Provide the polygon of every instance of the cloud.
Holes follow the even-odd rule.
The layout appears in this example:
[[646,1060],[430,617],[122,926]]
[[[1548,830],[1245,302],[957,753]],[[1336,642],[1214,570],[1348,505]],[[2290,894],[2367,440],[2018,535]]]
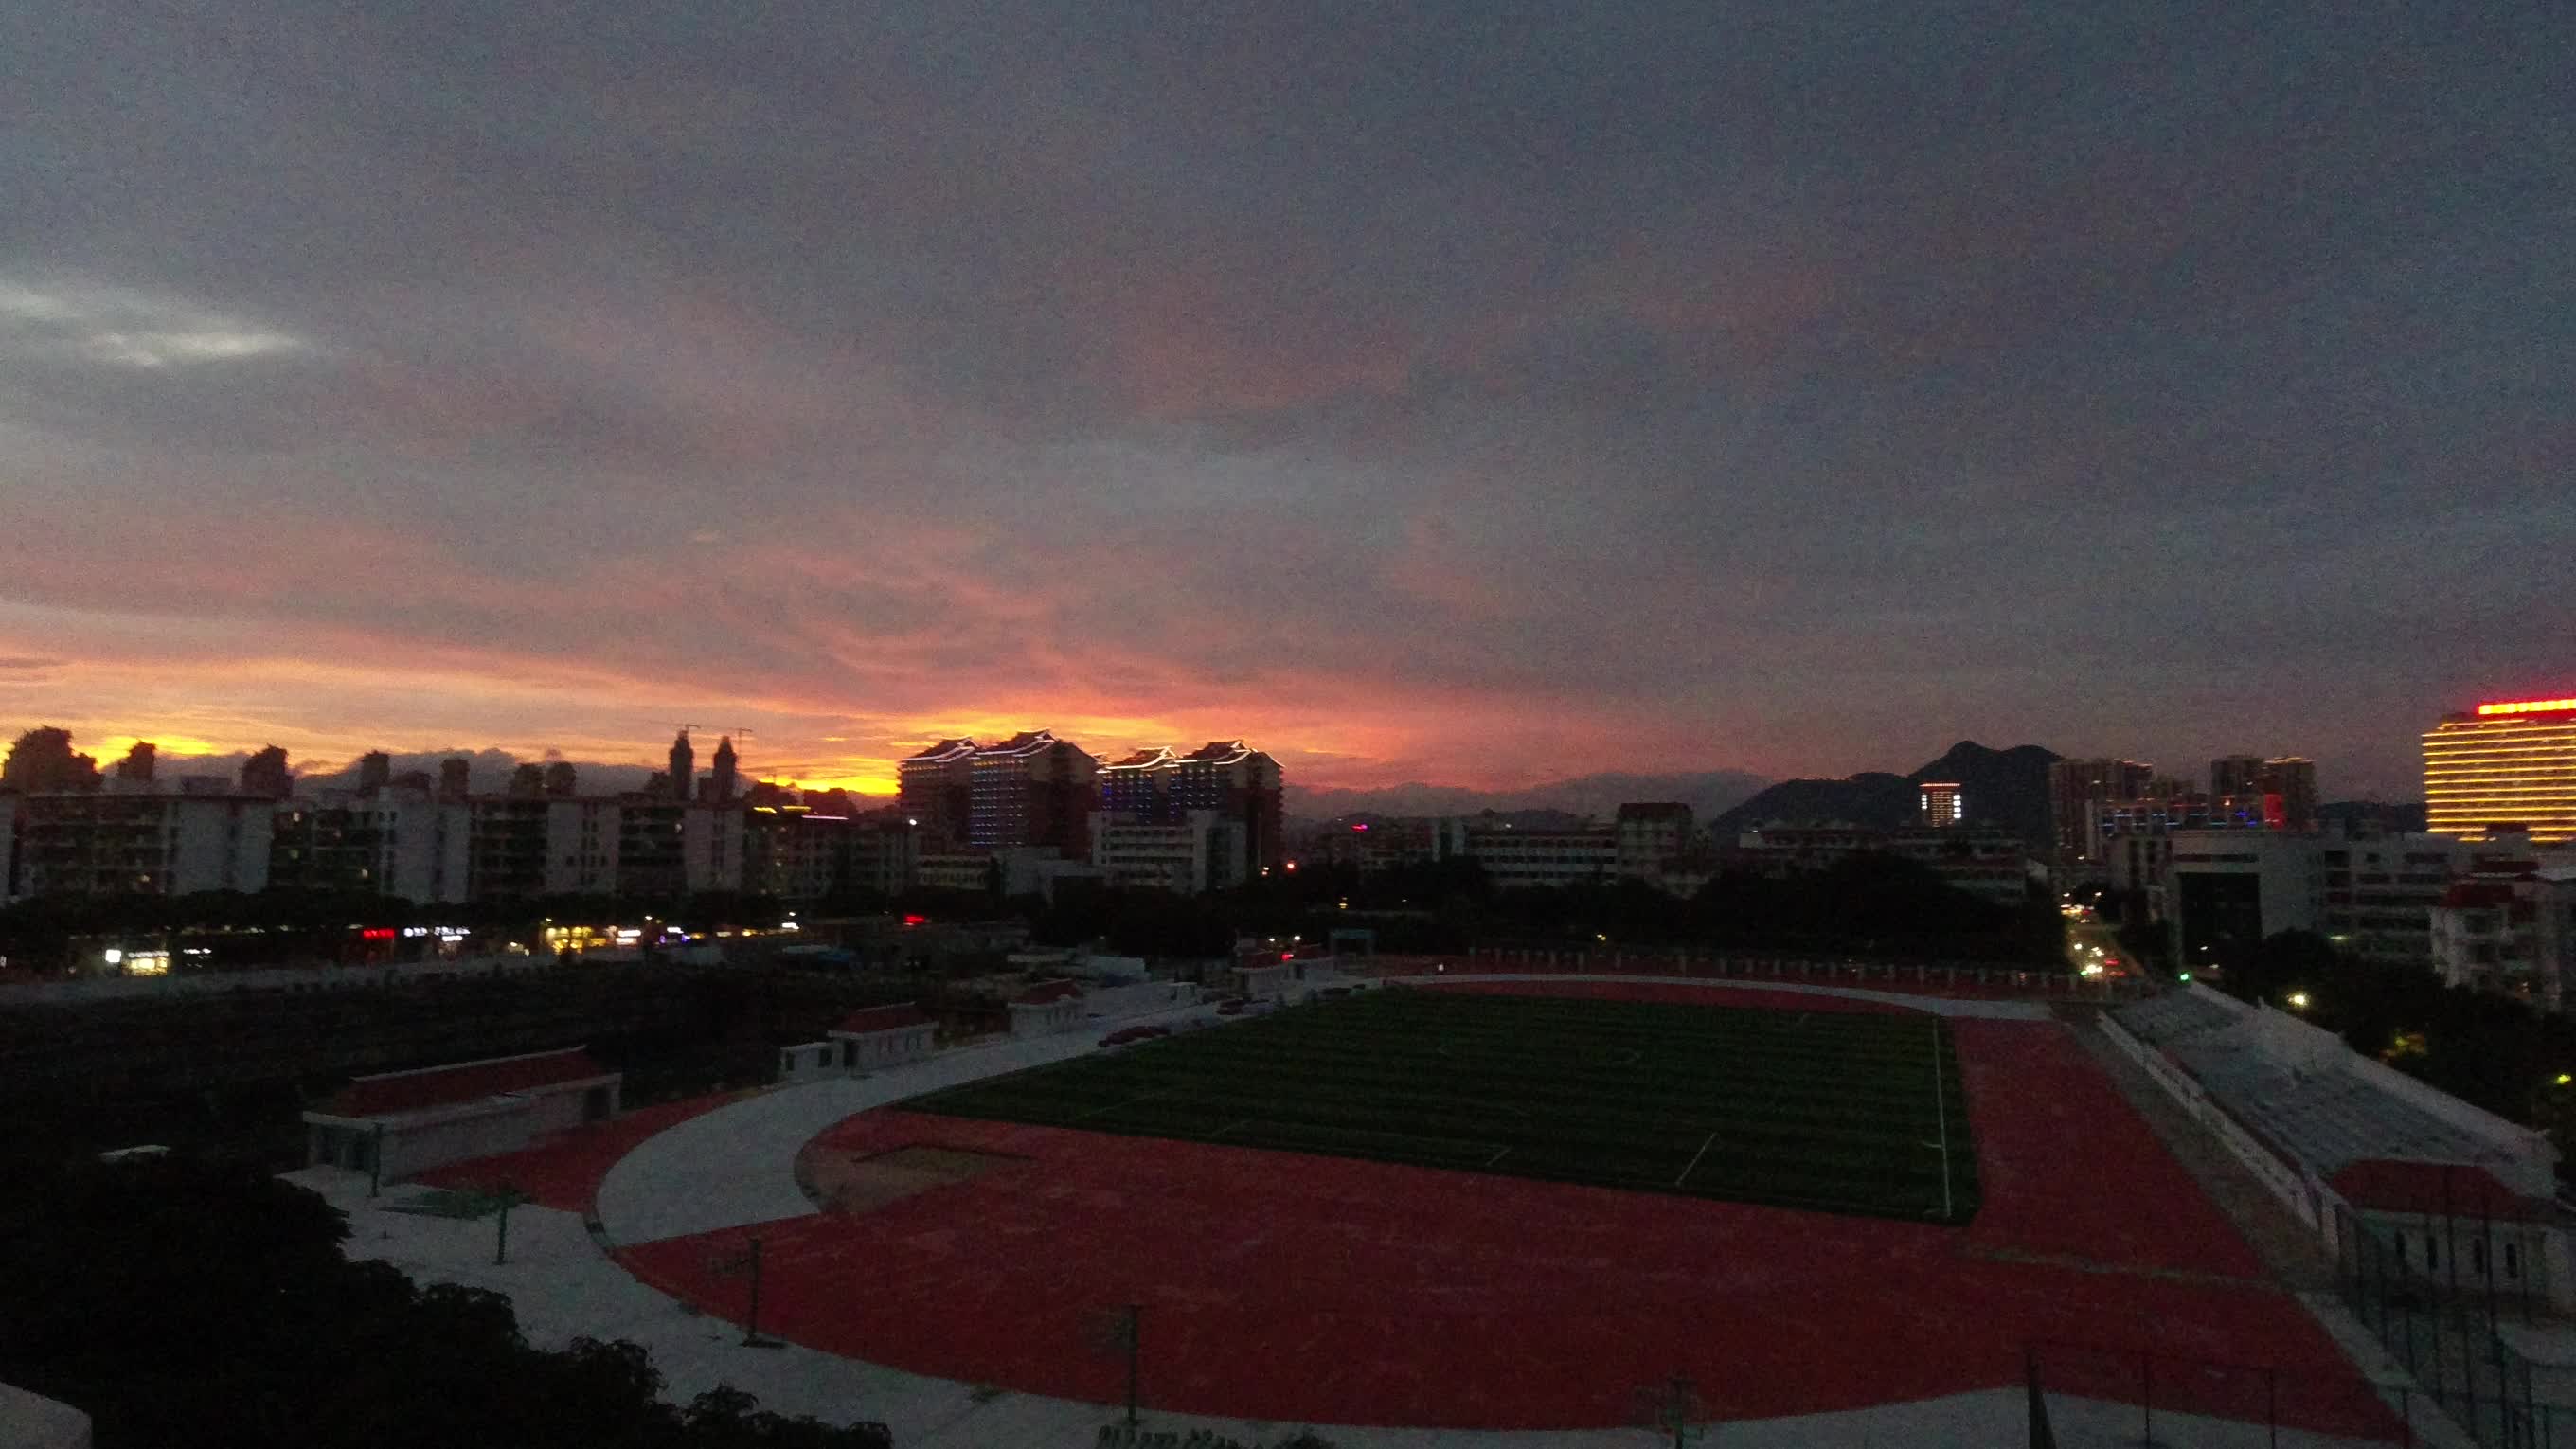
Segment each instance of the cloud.
[[454,743],[647,765],[681,718],[740,722],[781,772],[886,783],[906,740],[1051,723],[1100,749],[1249,734],[1314,783],[1496,787],[1614,768],[1841,775],[1972,735],[2132,753],[2291,748],[2402,794],[2417,727],[2495,680],[2547,674],[2529,641],[2576,633],[2551,560],[2565,553],[2571,282],[2529,239],[2564,232],[2563,25],[2499,7],[2334,18],[2196,4],[2177,11],[1612,6],[1146,18],[1081,7],[774,4],[742,27],[648,0],[608,24],[488,2],[446,15],[254,0],[225,18],[48,11],[11,29],[20,141],[0,157],[1,652],[58,665],[0,671],[1,704],[110,737],[161,730],[237,750],[275,739],[316,758]]

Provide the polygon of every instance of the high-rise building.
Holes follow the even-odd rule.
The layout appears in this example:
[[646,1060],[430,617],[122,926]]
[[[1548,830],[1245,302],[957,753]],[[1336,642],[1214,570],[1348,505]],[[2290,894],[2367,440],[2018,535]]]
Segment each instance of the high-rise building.
[[669,752],[669,783],[673,799],[684,803],[691,800],[694,787],[694,752],[687,727],[681,727]]
[[16,861],[14,890],[23,895],[184,895],[207,891],[257,892],[267,888],[275,798],[245,793],[202,795],[31,794],[15,800]]
[[2101,815],[2111,802],[2138,799],[2155,776],[2150,764],[2110,758],[2091,759],[2062,759],[2050,765],[2050,797],[2056,865],[2063,872],[2099,864],[2103,857]]
[[2251,827],[2305,831],[2316,827],[2317,794],[2314,763],[2302,757],[2265,757],[2241,755],[2216,758],[2210,762],[2211,816],[2225,823]]
[[972,755],[971,797],[968,824],[969,845],[987,852],[1027,846],[1054,846],[1066,860],[1087,860],[1089,819],[1096,801],[1097,760],[1079,747],[1041,730],[1017,734],[1005,741],[979,748]]
[[439,767],[437,793],[439,800],[450,802],[462,802],[471,793],[470,776],[470,761],[463,757],[450,757],[442,760]]
[[973,757],[979,747],[972,738],[953,738],[939,741],[898,763],[899,804],[926,851],[955,850],[967,839],[972,797]]
[[729,734],[721,737],[711,762],[711,773],[708,785],[711,804],[724,805],[734,802],[738,783],[738,755]]
[[2432,833],[2478,839],[2521,833],[2542,844],[2576,839],[2576,697],[2478,703],[2473,712],[2450,714],[2423,736],[2429,827]]
[[551,797],[571,797],[577,793],[577,768],[568,761],[557,760],[546,764],[542,772],[542,793]]
[[360,757],[357,786],[361,792],[387,788],[392,780],[391,757],[384,751],[370,751]]
[[1964,803],[1962,786],[1955,782],[1921,782],[1918,787],[1918,801],[1921,823],[1934,827],[1949,827],[1961,824],[1964,819]]
[[1218,877],[1247,880],[1265,866],[1276,866],[1284,857],[1281,771],[1273,758],[1240,740],[1213,741],[1183,755],[1166,748],[1142,750],[1101,767],[1099,774],[1100,811],[1105,819],[1125,825],[1176,825],[1203,814],[1232,827],[1223,837],[1241,858],[1218,866]]

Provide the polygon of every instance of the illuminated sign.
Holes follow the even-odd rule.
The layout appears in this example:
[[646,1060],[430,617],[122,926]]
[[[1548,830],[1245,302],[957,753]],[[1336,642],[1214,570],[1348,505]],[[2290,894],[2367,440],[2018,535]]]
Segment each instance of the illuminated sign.
[[2576,712],[2576,698],[2558,698],[2554,699],[2480,703],[2476,708],[2476,713],[2481,716],[2515,715],[2535,713]]

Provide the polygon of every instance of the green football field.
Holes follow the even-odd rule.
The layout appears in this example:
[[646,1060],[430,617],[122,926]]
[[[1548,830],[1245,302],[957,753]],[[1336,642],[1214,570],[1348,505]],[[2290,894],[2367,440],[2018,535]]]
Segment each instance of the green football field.
[[926,1095],[901,1105],[915,1111],[1256,1148],[1296,1151],[1811,1209],[1961,1224],[1973,1216],[1979,1197],[1955,1052],[1946,1024],[1931,1015],[1788,1010],[1491,995],[1395,987],[1148,1042]]

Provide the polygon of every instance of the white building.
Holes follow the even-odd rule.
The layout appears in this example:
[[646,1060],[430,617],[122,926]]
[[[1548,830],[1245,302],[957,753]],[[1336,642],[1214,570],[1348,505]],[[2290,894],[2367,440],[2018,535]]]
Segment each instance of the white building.
[[1107,812],[1094,813],[1091,823],[1091,861],[1118,885],[1165,890],[1190,896],[1241,885],[1247,856],[1242,822],[1226,820],[1215,810],[1191,810],[1176,822],[1150,822]]
[[866,1072],[928,1057],[935,1048],[936,1021],[911,1002],[856,1010],[827,1034],[838,1050],[837,1065],[843,1072]]
[[1071,980],[1056,980],[1032,984],[1012,997],[1008,1004],[1011,1017],[1011,1030],[1014,1037],[1040,1036],[1076,1029],[1082,1025],[1086,1012],[1079,986]]
[[264,796],[84,793],[27,795],[15,798],[13,833],[17,843],[13,888],[16,895],[183,895],[204,891],[258,892],[267,886],[275,800]]
[[1620,805],[1614,823],[1617,875],[1669,890],[1686,883],[1687,889],[1676,892],[1686,894],[1706,877],[1693,857],[1699,856],[1693,812],[1687,804],[1672,802],[1640,802]]
[[602,1067],[581,1048],[575,1048],[409,1071],[360,1076],[320,1107],[302,1114],[308,1129],[308,1163],[368,1171],[390,1182],[448,1162],[521,1150],[540,1135],[613,1116],[618,1111],[622,1074]]
[[1588,827],[1570,830],[1526,830],[1507,825],[1470,825],[1465,832],[1466,854],[1478,862],[1494,888],[1561,887],[1607,882],[1618,876],[1620,860],[1618,834],[1613,830]]

